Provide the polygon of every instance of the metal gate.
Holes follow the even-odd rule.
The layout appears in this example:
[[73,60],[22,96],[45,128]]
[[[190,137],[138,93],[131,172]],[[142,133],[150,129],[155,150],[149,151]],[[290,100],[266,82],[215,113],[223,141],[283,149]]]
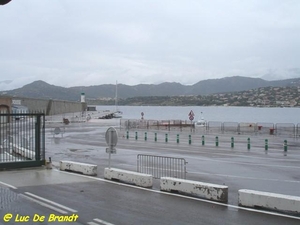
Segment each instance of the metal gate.
[[137,157],[137,171],[141,173],[151,174],[154,178],[169,177],[179,178],[186,179],[186,167],[187,161],[183,158],[178,158],[159,156],[149,155],[145,155],[139,154]]
[[[0,124],[0,169],[7,168],[20,168],[27,167],[40,166],[45,164],[45,115],[41,113],[12,114],[2,113],[0,116],[0,121],[2,121]],[[1,118],[6,118],[5,120]]]

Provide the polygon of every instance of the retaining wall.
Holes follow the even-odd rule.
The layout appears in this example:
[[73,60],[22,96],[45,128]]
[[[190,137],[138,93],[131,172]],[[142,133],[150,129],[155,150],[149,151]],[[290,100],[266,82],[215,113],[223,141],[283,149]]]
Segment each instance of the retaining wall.
[[52,115],[68,113],[81,112],[85,110],[86,108],[86,103],[68,101],[56,100],[39,99],[20,97],[14,97],[13,99],[17,100],[21,100],[21,104],[27,107],[28,107],[29,111],[33,111],[34,112],[36,111],[41,112],[45,112],[46,115]]

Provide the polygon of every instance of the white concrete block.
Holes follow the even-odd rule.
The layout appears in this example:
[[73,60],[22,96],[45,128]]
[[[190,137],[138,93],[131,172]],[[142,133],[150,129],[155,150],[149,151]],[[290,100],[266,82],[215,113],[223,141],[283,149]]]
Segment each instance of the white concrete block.
[[20,155],[29,159],[35,159],[35,152],[28,149],[22,147],[15,144],[11,144],[13,143],[10,144],[14,152]]
[[180,179],[176,178],[166,177],[161,177],[160,184],[160,188],[161,190],[170,192],[173,191],[177,191],[180,193],[182,193],[202,198],[220,202],[228,202],[228,186],[213,184],[200,182],[196,181]]
[[125,183],[128,183],[143,187],[152,187],[153,185],[153,179],[152,175],[141,173],[130,171],[120,169],[112,168],[105,168],[104,174],[104,178],[106,179],[113,180],[118,180]]
[[87,175],[89,175],[93,176],[97,175],[97,165],[83,163],[70,161],[60,161],[60,170],[67,171],[77,172],[80,173]]
[[240,206],[251,207],[261,207],[267,209],[292,213],[300,213],[300,197],[296,196],[285,195],[273,193],[257,191],[253,190],[242,189],[238,191],[239,195],[239,204]]

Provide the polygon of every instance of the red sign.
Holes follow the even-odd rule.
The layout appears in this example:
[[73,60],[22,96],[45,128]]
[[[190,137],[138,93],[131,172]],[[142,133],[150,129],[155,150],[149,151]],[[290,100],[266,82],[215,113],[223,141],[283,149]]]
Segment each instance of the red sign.
[[189,118],[190,116],[194,116],[194,114],[192,110],[191,110],[189,114],[188,113]]
[[189,118],[191,121],[194,120],[194,116],[190,115]]

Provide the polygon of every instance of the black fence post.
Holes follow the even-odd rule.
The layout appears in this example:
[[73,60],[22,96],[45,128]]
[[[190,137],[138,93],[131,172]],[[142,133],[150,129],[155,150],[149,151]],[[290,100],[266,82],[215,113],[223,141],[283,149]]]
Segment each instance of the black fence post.
[[35,157],[36,161],[40,161],[40,154],[41,150],[40,147],[41,139],[40,141],[41,129],[40,131],[41,123],[41,117],[40,115],[36,115],[35,132]]

